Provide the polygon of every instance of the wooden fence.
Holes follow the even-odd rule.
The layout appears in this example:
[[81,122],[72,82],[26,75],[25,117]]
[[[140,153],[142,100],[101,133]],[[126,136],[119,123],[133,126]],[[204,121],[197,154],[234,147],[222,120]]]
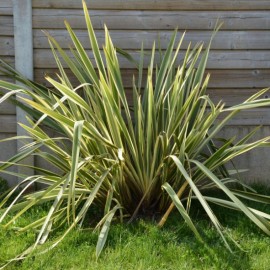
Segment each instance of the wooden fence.
[[[0,58],[9,63],[13,65],[15,64],[14,36],[13,18],[13,14],[12,1],[8,0],[0,1]],[[16,135],[17,130],[16,119],[16,108],[11,104],[6,102],[0,105],[0,139],[8,138]],[[3,161],[15,154],[17,150],[16,142],[12,141],[0,144],[0,161]],[[6,175],[2,175],[11,182],[11,184],[15,183],[16,179]],[[0,79],[9,80],[9,79],[0,75]]]
[[[191,40],[193,44],[199,41],[203,41],[207,43],[217,20],[223,21],[223,26],[215,38],[212,47],[207,68],[211,76],[208,93],[215,101],[223,99],[228,106],[242,101],[259,89],[270,86],[270,0],[228,0],[224,1],[214,0],[124,0],[89,0],[87,3],[96,33],[101,45],[104,38],[103,28],[104,22],[108,27],[115,45],[127,50],[137,59],[142,41],[145,49],[150,49],[153,41],[159,39],[161,48],[165,49],[172,33],[175,28],[179,28],[179,36],[187,29],[183,50]],[[56,65],[51,54],[46,36],[41,30],[46,30],[57,39],[63,48],[69,49],[70,41],[64,26],[64,20],[67,19],[80,38],[85,48],[90,49],[83,16],[81,0],[12,0],[0,0],[0,58],[12,64],[20,61],[21,48],[15,47],[14,42],[14,28],[19,34],[21,27],[25,26],[25,16],[21,22],[15,19],[16,5],[31,5],[32,20],[28,23],[29,31],[32,35],[31,45],[28,40],[22,40],[23,44],[28,44],[27,48],[31,48],[33,55],[33,65],[31,69],[34,79],[46,85],[48,83],[43,79],[45,74],[53,75],[56,71]],[[227,136],[237,135],[242,136],[255,125],[264,125],[258,136],[270,135],[270,108],[265,108],[245,112],[232,121],[223,133]],[[239,164],[252,169],[246,176],[250,180],[267,180],[270,174],[270,151],[266,149],[260,149],[240,159]],[[12,105],[6,103],[0,106],[0,138],[10,137],[18,132],[16,110]],[[132,65],[122,58],[121,64],[124,69],[124,80],[128,91],[130,91],[131,76],[134,72]],[[0,160],[4,160],[16,151],[16,145],[12,143],[0,144]]]

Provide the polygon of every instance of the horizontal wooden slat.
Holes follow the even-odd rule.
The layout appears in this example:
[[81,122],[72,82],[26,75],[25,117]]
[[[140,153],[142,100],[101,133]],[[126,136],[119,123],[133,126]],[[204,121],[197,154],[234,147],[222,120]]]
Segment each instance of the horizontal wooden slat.
[[[16,140],[8,140],[10,141],[2,142],[0,144],[0,161],[6,161],[10,158],[16,154],[17,148],[17,144]],[[13,187],[16,183],[17,185],[16,177],[14,177],[10,175],[2,173],[0,173],[0,177],[2,177],[7,180],[9,185]],[[10,138],[16,136],[15,132],[13,133],[1,133],[0,131],[0,140],[2,140]],[[10,167],[9,171],[13,171],[16,172],[17,167],[13,165],[12,170]]]
[[[242,103],[246,100],[251,96],[259,91],[261,89],[208,89],[207,92],[209,95],[212,101],[216,104],[220,101],[224,102],[227,106],[231,106],[236,105]],[[260,97],[261,99],[268,98],[270,97],[270,91],[267,92],[267,93]]]
[[[222,88],[234,88],[262,88],[270,86],[270,70],[268,69],[259,70],[207,70],[211,75],[209,83],[209,88],[215,88],[213,89]],[[36,81],[43,83],[47,86],[50,86],[45,79],[44,80],[45,75],[51,76],[54,78],[56,78],[55,74],[60,72],[56,69],[35,69],[34,75]],[[132,78],[134,74],[136,79],[138,78],[138,74],[136,70],[122,70],[122,76],[124,84],[128,87],[132,87]],[[74,79],[74,75],[68,70],[66,70],[68,76],[74,86],[78,85],[78,80]]]
[[[229,125],[238,125],[242,126],[249,125],[270,125],[270,111],[267,107],[267,109],[264,109],[250,110],[242,112],[235,116],[228,124]],[[15,115],[0,115],[0,133],[15,133],[16,131],[16,119]],[[225,114],[219,118],[221,120],[227,114]]]
[[11,16],[0,16],[0,35],[3,36],[12,36],[14,35],[13,28],[13,17]]
[[[178,28],[192,30],[192,29],[209,30],[213,29],[218,19],[224,22],[222,29],[225,30],[253,30],[258,29],[265,30],[269,30],[270,20],[269,11],[255,11],[257,12],[243,11],[239,12],[233,11],[226,12],[200,11],[165,11],[161,12],[145,11],[125,11],[121,10],[117,11],[113,10],[107,11],[91,11],[90,12],[94,29],[102,29],[105,22],[109,29],[138,29],[142,30],[149,29],[165,30]],[[60,29],[64,28],[63,20],[68,20],[68,21],[74,29],[86,29],[82,10],[54,9],[50,9],[46,10],[42,9],[33,9],[33,27],[41,29]]]
[[[207,94],[208,94],[214,104],[218,104],[220,101],[225,104],[226,107],[230,107],[242,103],[246,100],[252,95],[258,92],[260,90],[258,89],[208,89],[206,93]],[[132,107],[133,104],[133,93],[132,89],[129,88],[125,90],[128,102]],[[270,97],[270,91],[267,91],[269,92],[260,97],[261,99],[268,98]],[[270,110],[269,106],[266,110]]]
[[0,3],[0,15],[11,15],[13,14],[12,5],[12,0],[1,0]]
[[[269,49],[270,39],[270,31],[220,31],[214,38],[211,48],[214,49],[223,49],[227,50],[232,49],[249,49],[253,50],[260,49]],[[151,49],[154,41],[159,42],[159,46],[163,49],[166,49],[173,33],[172,31],[157,31],[115,30],[111,30],[110,34],[115,46],[125,49],[137,49],[141,47],[142,42],[145,49]],[[208,43],[211,37],[212,33],[211,31],[188,31],[185,35],[185,37],[181,48],[187,48],[190,42],[193,44],[200,42]],[[57,40],[62,48],[68,48],[72,42],[67,31],[65,30],[49,30],[49,34]],[[33,32],[34,38],[34,48],[49,48],[48,38],[41,30],[36,30]],[[76,34],[85,49],[89,49],[90,47],[89,37],[87,31],[77,29]],[[104,31],[98,30],[95,32],[101,48],[104,43]],[[178,33],[177,39],[180,39],[184,31]]]
[[7,102],[3,102],[5,103],[0,104],[0,115],[6,115],[15,114],[16,112],[15,106],[12,104]]
[[[270,68],[270,51],[212,51],[209,55],[209,60],[207,66],[210,69],[265,69]],[[55,61],[50,50],[48,49],[34,49],[34,66],[37,68],[55,68],[56,66]],[[120,56],[119,58],[120,66],[123,68],[130,68],[135,67],[127,59]],[[139,62],[140,53],[132,51],[130,53],[135,60]],[[149,53],[145,57],[145,68],[149,62]],[[184,54],[180,52],[177,61],[180,62],[183,58]],[[93,60],[93,56],[91,52],[89,52],[89,56],[91,60]],[[66,52],[69,54],[69,51]],[[155,58],[158,59],[158,56]]]
[[[226,107],[230,107],[242,103],[253,95],[259,91],[259,89],[208,89],[206,93],[211,99],[214,104],[218,104],[220,101],[225,104]],[[125,90],[127,98],[129,105],[133,106],[133,93],[132,89],[129,88]],[[261,99],[268,98],[270,97],[270,91],[267,91],[269,92],[260,97]],[[267,110],[270,110],[269,106],[268,108],[267,106]]]
[[[231,121],[230,121],[229,125],[270,125],[270,112],[269,108],[265,108],[267,109],[260,109],[244,111],[240,113]],[[15,115],[0,115],[0,133],[9,133],[16,132],[16,119]],[[226,115],[224,114],[223,118]]]
[[209,83],[209,88],[264,88],[270,86],[270,80],[269,82],[270,74],[270,69],[265,69],[259,70],[261,69],[249,70],[235,70],[231,69],[229,70],[207,70],[211,75]]
[[[1,60],[6,61],[4,62],[11,64],[9,65],[14,65],[15,61],[15,60],[14,56],[7,56],[3,55],[5,56],[1,56]],[[0,74],[1,76],[1,72],[0,70]]]
[[[235,126],[250,126],[265,125],[269,126],[270,124],[270,112],[269,108],[264,108],[266,109],[261,109],[247,110],[243,111],[236,115],[233,119],[228,122],[228,125]],[[224,118],[226,114],[224,114],[219,118],[220,120]]]
[[[220,101],[225,104],[226,107],[229,107],[240,104],[242,103],[260,90],[261,89],[208,89],[206,93],[210,98],[214,104],[218,104]],[[132,89],[126,89],[126,93],[128,102],[131,106],[133,103],[133,96]],[[263,96],[259,98],[262,98],[260,99],[269,98],[270,96],[270,91]],[[270,110],[269,106],[268,108],[267,106],[267,110]]]
[[[211,74],[208,90],[207,92],[215,103],[217,103],[221,100],[226,103],[226,106],[231,106],[242,102],[247,99],[252,95],[256,93],[261,89],[270,86],[269,80],[270,70],[212,70],[208,70]],[[123,70],[122,75],[124,85],[126,89],[127,96],[129,103],[132,103],[132,90],[130,89],[132,86],[132,78],[134,73],[136,78],[138,78],[136,70]],[[56,76],[57,70],[47,70],[35,69],[35,80],[51,88],[51,86],[44,78],[45,74],[52,77],[57,80]],[[79,83],[74,77],[71,72],[67,70],[67,74],[75,88]],[[266,93],[266,94],[260,98],[266,98],[270,97],[270,93]]]
[[17,127],[16,120],[16,116],[14,115],[0,115],[0,133],[15,133],[16,131],[16,125]]
[[5,36],[0,36],[0,56],[6,55],[9,56],[14,56],[14,39],[13,37]]
[[[87,0],[86,2],[90,10],[91,9],[125,9],[132,10],[136,9],[157,10],[224,10],[263,10],[270,9],[270,5],[269,1],[265,0],[237,0],[239,1],[231,0],[222,1],[212,0],[208,0],[204,1],[198,0],[165,0],[113,0]],[[33,6],[37,8],[68,8],[73,9],[82,7],[81,1],[77,0],[41,0],[33,0]]]

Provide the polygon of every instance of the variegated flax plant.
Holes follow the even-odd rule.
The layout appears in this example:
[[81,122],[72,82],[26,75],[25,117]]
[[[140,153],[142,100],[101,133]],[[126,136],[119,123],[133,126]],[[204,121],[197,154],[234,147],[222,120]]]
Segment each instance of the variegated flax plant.
[[[12,227],[16,219],[21,216],[33,206],[45,204],[49,207],[46,215],[21,228],[15,228],[22,232],[33,229],[38,231],[36,239],[32,246],[12,260],[21,260],[46,241],[52,230],[64,224],[64,230],[60,237],[53,240],[50,248],[55,247],[72,229],[91,224],[100,232],[96,248],[96,256],[99,256],[104,246],[112,221],[133,221],[137,216],[154,215],[159,218],[157,226],[163,226],[174,207],[197,238],[203,240],[190,215],[193,200],[197,200],[202,206],[227,247],[231,249],[228,236],[211,208],[212,203],[243,212],[246,216],[268,235],[270,235],[270,215],[248,207],[243,203],[242,199],[266,203],[270,203],[270,197],[261,195],[234,177],[236,170],[229,170],[226,166],[233,158],[257,147],[269,146],[270,137],[250,142],[257,129],[240,139],[218,140],[218,133],[235,115],[244,110],[270,105],[270,99],[259,98],[269,89],[261,90],[239,105],[228,107],[222,102],[214,104],[206,93],[209,77],[205,72],[211,42],[205,49],[201,43],[186,49],[184,57],[179,61],[179,52],[184,36],[177,42],[177,31],[173,34],[165,52],[160,59],[154,44],[150,54],[146,55],[142,48],[138,65],[138,78],[133,78],[133,101],[128,104],[126,90],[123,84],[118,58],[119,53],[132,60],[130,55],[115,47],[105,26],[105,44],[101,47],[97,41],[85,2],[82,2],[92,53],[90,57],[68,23],[65,23],[73,45],[69,53],[63,50],[54,38],[48,35],[48,40],[59,71],[57,80],[50,77],[45,77],[52,87],[48,88],[27,79],[7,64],[1,62],[2,72],[21,82],[20,86],[6,81],[0,81],[0,87],[5,90],[0,101],[10,100],[23,108],[30,116],[28,125],[21,124],[28,136],[12,138],[26,142],[17,154],[0,165],[0,172],[12,174],[8,169],[13,165],[24,166],[23,159],[30,156],[45,160],[51,169],[35,167],[35,175],[14,174],[23,180],[9,192],[1,202],[1,220],[2,228]],[[77,77],[78,85],[73,85],[64,68],[68,67],[73,77]],[[216,189],[227,196],[208,195],[204,193],[210,189]],[[24,192],[36,182],[43,187],[31,193]],[[147,75],[143,71],[147,58],[151,59],[147,65]],[[20,100],[15,99],[16,93],[22,93]],[[97,211],[102,214],[97,220]],[[52,130],[55,136],[50,136]]]

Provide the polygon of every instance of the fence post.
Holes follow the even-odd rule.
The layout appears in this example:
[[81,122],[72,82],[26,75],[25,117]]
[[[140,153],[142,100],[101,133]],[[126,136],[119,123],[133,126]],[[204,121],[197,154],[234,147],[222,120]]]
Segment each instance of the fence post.
[[[13,7],[14,29],[15,60],[15,68],[22,74],[29,79],[33,79],[33,47],[32,24],[32,0],[13,0]],[[17,131],[17,135],[20,136],[26,135],[26,131],[17,124],[19,123],[28,124],[25,112],[21,108],[17,107],[16,109]],[[18,173],[26,175],[33,175],[33,169],[25,167],[18,167]],[[29,157],[23,161],[23,164],[33,166],[34,164],[34,157]],[[23,142],[19,139],[17,142],[17,151],[23,146]],[[22,180],[18,176],[18,181]]]

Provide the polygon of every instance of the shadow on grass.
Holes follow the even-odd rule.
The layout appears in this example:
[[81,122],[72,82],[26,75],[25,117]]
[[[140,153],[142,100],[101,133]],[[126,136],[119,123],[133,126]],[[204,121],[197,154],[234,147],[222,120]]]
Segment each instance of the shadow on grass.
[[[196,240],[194,236],[182,221],[180,216],[174,213],[164,228],[160,229],[153,222],[141,220],[129,225],[125,224],[122,225],[116,224],[111,228],[105,250],[98,261],[95,260],[95,247],[97,239],[97,235],[88,230],[84,231],[74,231],[56,248],[41,256],[32,256],[23,262],[10,269],[48,269],[153,269],[233,269],[237,270],[242,269],[254,269],[250,263],[250,257],[257,255],[234,248],[234,254],[226,249],[220,237],[207,220],[201,220],[197,221],[196,225],[203,234],[205,243],[201,243]],[[261,234],[257,228],[257,234],[254,234],[250,237],[246,234],[246,241],[256,245],[257,241],[260,241]],[[230,227],[226,230],[237,230],[240,236],[236,241],[243,242],[242,235],[246,233],[245,228],[231,229]]]
[[[220,236],[213,227],[200,204],[195,201],[192,205],[191,215],[205,242],[204,244],[196,240],[193,234],[176,211],[172,213],[164,227],[160,230],[153,220],[137,220],[131,224],[112,224],[105,248],[99,260],[95,259],[95,247],[98,235],[91,232],[91,230],[73,230],[59,246],[45,254],[40,256],[33,255],[21,263],[13,264],[10,269],[94,269],[100,270],[105,269],[169,269],[231,269],[235,270],[246,269],[268,269],[254,267],[254,262],[259,255],[264,261],[264,265],[270,265],[270,259],[267,253],[270,241],[258,228],[241,213],[213,205],[213,209],[221,223],[226,226],[225,231],[232,235],[236,242],[242,246],[247,252],[237,248],[232,242],[233,254],[226,248]],[[4,241],[11,241],[15,245],[16,241],[14,237],[0,233],[1,248],[6,249],[9,245]],[[265,205],[255,205],[269,213],[270,207]],[[28,238],[22,239],[19,245],[24,246],[30,239],[28,234]],[[59,236],[63,231],[59,230],[53,234],[53,238]],[[30,217],[37,214],[33,212]],[[50,240],[45,247],[50,245]]]

